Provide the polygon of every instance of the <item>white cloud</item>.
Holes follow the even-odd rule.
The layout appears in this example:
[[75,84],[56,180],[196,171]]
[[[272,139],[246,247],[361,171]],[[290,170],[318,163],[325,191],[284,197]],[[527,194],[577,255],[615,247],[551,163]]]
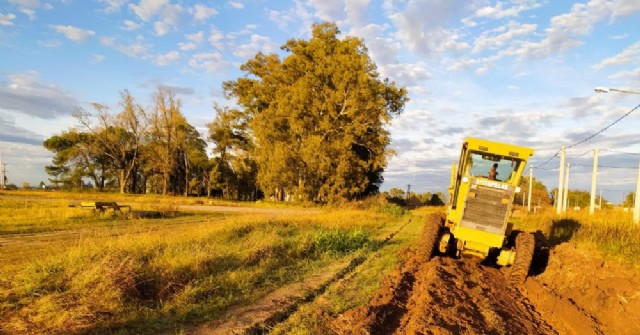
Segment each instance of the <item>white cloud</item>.
[[178,45],[180,50],[185,51],[193,50],[197,48],[197,44],[193,42],[186,42],[188,43],[179,42]]
[[469,47],[468,43],[460,41],[462,37],[458,32],[446,26],[454,17],[455,11],[464,6],[467,2],[461,0],[453,1],[442,1],[437,3],[413,0],[408,2],[403,11],[392,14],[390,18],[397,28],[397,38],[404,42],[410,50],[422,55],[429,56],[445,51],[457,51],[465,49]]
[[640,2],[636,0],[617,0],[612,2],[613,10],[612,17],[626,16],[640,11]]
[[128,31],[133,31],[139,29],[142,25],[133,21],[129,20],[125,20],[124,23],[124,29]]
[[295,7],[280,11],[267,9],[266,12],[268,19],[280,29],[287,32],[290,32],[289,26],[294,23],[299,24],[303,30],[308,30],[314,20],[314,18],[300,0],[294,0]]
[[191,13],[195,19],[200,21],[208,19],[210,17],[217,15],[218,11],[215,8],[206,6],[201,4],[197,4],[189,10],[189,13]]
[[143,21],[147,22],[157,14],[159,13],[164,6],[168,4],[168,0],[140,0],[139,4],[129,4],[129,8]]
[[347,18],[346,23],[353,27],[354,26],[362,26],[367,24],[368,20],[368,8],[371,0],[352,0],[350,1],[345,1],[344,8]]
[[224,59],[220,53],[216,52],[212,53],[200,53],[192,56],[188,64],[194,68],[198,68],[206,70],[208,72],[212,72],[221,69],[225,68],[229,64]]
[[176,51],[171,51],[163,55],[156,56],[155,60],[155,64],[159,66],[165,66],[170,64],[180,59],[180,53]]
[[515,85],[509,85],[508,84],[507,89],[511,91],[516,91],[520,90],[520,87]]
[[397,55],[402,49],[402,44],[391,35],[389,35],[388,31],[390,27],[387,24],[383,25],[369,24],[365,26],[352,28],[348,35],[357,36],[363,38],[365,44],[369,50],[369,54],[375,62],[382,65],[387,64],[393,64],[398,63]]
[[382,65],[380,68],[381,76],[388,77],[392,80],[397,82],[399,86],[404,87],[417,85],[426,80],[430,79],[431,75],[427,69],[426,63],[422,62],[413,64],[402,63]]
[[154,22],[154,28],[157,35],[160,36],[164,35],[172,29],[178,26],[180,20],[180,16],[184,11],[183,7],[179,5],[166,5],[161,12],[161,20]]
[[469,28],[477,26],[477,22],[476,22],[470,18],[465,18],[461,20],[461,21],[465,27],[469,27]]
[[128,0],[99,0],[100,4],[101,2],[105,6],[102,11],[103,12],[107,14],[115,13],[120,11],[122,6],[128,3]]
[[54,40],[47,40],[43,41],[41,40],[37,42],[40,46],[50,48],[56,48],[60,46],[62,46],[61,45],[60,41]]
[[92,57],[91,61],[89,61],[93,64],[96,64],[101,62],[105,60],[106,58],[105,56],[98,54],[94,54]]
[[49,3],[45,3],[42,7],[43,9],[48,10],[52,10],[54,8],[53,5],[52,5]]
[[236,9],[241,9],[245,8],[244,4],[240,2],[234,1],[230,1],[229,4],[232,7]]
[[[640,6],[630,5],[633,0],[591,0],[586,3],[575,3],[569,12],[551,18],[549,26],[545,31],[546,36],[538,41],[514,41],[510,47],[500,50],[492,56],[486,57],[482,61],[490,65],[503,57],[516,57],[523,60],[537,59],[564,52],[583,45],[581,38],[589,35],[597,23],[606,19],[614,20],[616,15],[628,14],[634,11],[640,11]],[[482,45],[482,38],[476,41],[476,50],[482,50],[489,45]],[[522,34],[527,34],[524,24],[520,28]],[[492,40],[493,47],[500,47],[495,44],[496,40]],[[509,36],[502,36],[506,39]]]
[[546,38],[538,42],[532,42],[522,43],[521,47],[512,52],[523,59],[542,58],[556,53],[563,52],[583,44],[577,37],[590,34],[594,25],[598,22],[612,16],[613,3],[605,0],[592,0],[585,4],[579,3],[573,5],[570,12],[556,16],[551,19],[549,28],[546,29],[547,34]]
[[90,36],[95,35],[95,32],[91,30],[87,30],[80,28],[68,25],[51,25],[50,28],[60,33],[64,34],[66,38],[76,42],[81,42]]
[[162,36],[169,32],[170,28],[170,25],[162,21],[158,21],[154,23],[154,30],[157,36]]
[[36,19],[35,10],[29,8],[25,8],[23,7],[19,9],[19,11],[28,16],[30,20],[34,20]]
[[185,51],[192,50],[196,49],[198,45],[204,41],[204,34],[201,30],[199,32],[191,34],[186,34],[185,37],[189,42],[179,42],[178,45],[180,50]]
[[0,109],[8,110],[45,119],[53,119],[62,115],[69,115],[77,104],[77,100],[73,96],[56,85],[40,81],[36,73],[30,72],[28,73],[7,75],[8,82],[4,81],[0,82]]
[[198,43],[200,43],[204,41],[204,33],[201,31],[199,31],[199,32],[191,34],[186,34],[185,37],[188,40]]
[[606,66],[615,65],[622,65],[636,63],[640,62],[640,42],[636,42],[618,54],[612,56],[605,59],[592,67],[596,69],[600,69]]
[[9,0],[10,3],[13,3],[18,5],[24,8],[33,8],[31,9],[39,8],[41,3],[40,4],[40,0]]
[[99,40],[102,45],[110,47],[114,49],[131,57],[145,59],[149,58],[149,52],[150,46],[142,44],[142,41],[139,40],[134,43],[126,44],[118,44],[114,37],[103,37]]
[[478,9],[475,14],[478,17],[485,17],[495,19],[499,19],[507,17],[514,17],[518,16],[521,12],[533,9],[538,7],[541,5],[533,1],[523,1],[518,3],[514,6],[507,8],[503,8],[504,2],[498,1],[495,7],[488,6]]
[[327,21],[338,21],[344,18],[345,7],[345,3],[341,0],[308,0],[308,2],[311,6],[315,8],[316,12],[316,16],[321,19]]
[[[475,39],[473,51],[475,54],[486,49],[495,49],[503,47],[511,40],[517,37],[530,34],[536,30],[537,25],[533,24],[523,24],[512,21],[509,24],[493,31],[483,33]],[[488,35],[494,32],[499,32],[500,34],[493,36]]]
[[14,14],[10,13],[8,14],[0,14],[0,26],[9,26],[13,25],[13,21],[16,17]]
[[251,58],[260,51],[264,53],[268,53],[275,52],[279,47],[274,43],[273,43],[269,37],[256,34],[251,35],[250,41],[251,42],[235,46],[233,53],[236,56],[245,59]]
[[208,39],[209,43],[217,49],[219,50],[223,50],[224,49],[224,45],[223,41],[224,37],[225,37],[223,33],[215,27],[211,27],[211,33]]

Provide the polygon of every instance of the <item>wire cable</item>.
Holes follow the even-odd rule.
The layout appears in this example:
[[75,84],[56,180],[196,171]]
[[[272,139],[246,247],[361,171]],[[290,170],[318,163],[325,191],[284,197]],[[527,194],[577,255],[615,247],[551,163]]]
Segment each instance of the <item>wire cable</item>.
[[601,151],[611,152],[616,153],[627,154],[632,155],[636,155],[640,156],[640,153],[628,152],[621,151],[608,149],[601,149]]
[[602,133],[628,116],[639,108],[640,108],[640,104],[639,104],[628,112],[623,115],[614,121],[597,132],[582,140],[567,147],[565,148],[567,149],[575,147],[590,140],[596,136]]

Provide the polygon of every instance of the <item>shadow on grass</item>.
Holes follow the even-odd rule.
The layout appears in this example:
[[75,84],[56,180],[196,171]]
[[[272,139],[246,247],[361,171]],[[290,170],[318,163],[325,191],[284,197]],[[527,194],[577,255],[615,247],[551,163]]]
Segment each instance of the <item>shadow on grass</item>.
[[570,241],[579,229],[581,225],[578,221],[570,219],[562,219],[560,220],[554,220],[551,227],[549,235],[549,242],[551,248],[562,243]]

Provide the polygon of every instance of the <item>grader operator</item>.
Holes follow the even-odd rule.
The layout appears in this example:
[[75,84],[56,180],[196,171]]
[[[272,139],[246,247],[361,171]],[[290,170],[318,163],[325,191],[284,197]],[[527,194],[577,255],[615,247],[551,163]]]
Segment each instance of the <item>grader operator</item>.
[[429,219],[426,228],[431,239],[428,243],[429,250],[458,257],[462,255],[469,255],[495,261],[499,266],[511,266],[509,280],[515,284],[524,283],[531,264],[535,243],[533,235],[525,232],[512,231],[512,225],[509,221],[512,212],[515,194],[520,191],[519,183],[527,162],[535,150],[524,147],[474,138],[466,138],[463,144],[458,164],[453,164],[449,192],[449,200],[446,216],[436,215]]

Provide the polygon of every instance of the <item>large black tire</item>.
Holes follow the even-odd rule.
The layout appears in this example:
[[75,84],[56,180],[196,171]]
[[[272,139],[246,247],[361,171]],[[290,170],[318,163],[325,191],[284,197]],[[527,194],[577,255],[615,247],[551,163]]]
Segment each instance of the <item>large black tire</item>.
[[444,217],[443,213],[432,213],[428,218],[423,229],[422,241],[421,242],[420,252],[422,253],[429,259],[434,255],[435,251],[435,246],[439,236],[441,229],[443,225]]
[[515,242],[515,246],[516,254],[509,278],[510,283],[514,285],[520,285],[524,283],[526,279],[530,269],[533,257],[535,246],[535,236],[527,232],[519,232],[516,237]]

